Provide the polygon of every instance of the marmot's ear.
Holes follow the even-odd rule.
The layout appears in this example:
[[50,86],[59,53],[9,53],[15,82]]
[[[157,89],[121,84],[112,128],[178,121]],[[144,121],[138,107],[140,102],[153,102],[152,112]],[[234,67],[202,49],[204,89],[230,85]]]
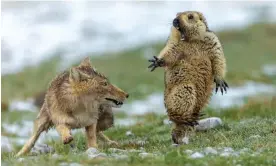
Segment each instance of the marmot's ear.
[[182,12],[178,12],[176,15],[177,18],[181,13]]
[[86,66],[91,67],[92,65],[90,61],[90,57],[86,57],[80,64],[79,66]]

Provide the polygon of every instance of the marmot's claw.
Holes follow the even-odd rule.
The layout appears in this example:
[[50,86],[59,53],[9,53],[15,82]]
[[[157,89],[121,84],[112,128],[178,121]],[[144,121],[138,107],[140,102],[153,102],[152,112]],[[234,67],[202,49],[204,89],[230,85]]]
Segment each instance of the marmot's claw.
[[151,64],[147,67],[152,69],[150,71],[152,72],[153,71],[158,67],[162,66],[164,62],[162,59],[159,59],[155,56],[153,56],[153,59],[147,60],[153,64]]
[[223,94],[224,90],[226,94],[227,90],[227,88],[229,88],[228,84],[223,80],[217,79],[215,79],[214,82],[216,83],[216,87],[215,91],[217,94],[217,92],[220,87],[220,90],[223,96]]

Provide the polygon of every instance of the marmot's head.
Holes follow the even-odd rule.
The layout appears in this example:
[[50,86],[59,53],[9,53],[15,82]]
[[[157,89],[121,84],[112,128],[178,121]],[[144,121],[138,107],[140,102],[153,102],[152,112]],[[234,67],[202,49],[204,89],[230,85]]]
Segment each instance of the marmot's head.
[[202,37],[206,32],[210,31],[207,24],[206,20],[202,13],[195,11],[187,11],[185,12],[177,13],[176,17],[173,21],[173,25],[181,34],[181,40],[198,40],[202,39]]

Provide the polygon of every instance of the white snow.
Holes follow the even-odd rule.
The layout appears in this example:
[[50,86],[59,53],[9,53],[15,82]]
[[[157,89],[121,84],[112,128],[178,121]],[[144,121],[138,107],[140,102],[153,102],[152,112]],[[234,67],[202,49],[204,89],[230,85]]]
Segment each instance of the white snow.
[[[115,51],[138,46],[156,41],[165,41],[168,35],[172,21],[177,12],[189,10],[197,10],[202,12],[206,15],[209,25],[212,30],[217,30],[225,28],[241,27],[256,21],[256,9],[269,6],[272,10],[265,9],[271,17],[276,15],[276,3],[272,2],[252,2],[248,3],[242,2],[209,2],[205,1],[199,2],[172,2],[168,1],[158,2],[95,2],[89,1],[57,2],[42,2],[38,3],[32,2],[27,3],[15,2],[19,5],[10,5],[7,1],[2,3],[1,22],[2,48],[1,52],[2,60],[1,62],[2,70],[1,74],[5,74],[17,72],[24,67],[30,65],[35,65],[44,60],[60,52],[64,59],[69,63],[79,58],[88,54],[110,51]],[[275,17],[267,19],[275,22]]]
[[276,76],[276,64],[272,65],[274,64],[268,64],[264,66],[263,65],[263,70],[264,74],[268,75],[269,76]]

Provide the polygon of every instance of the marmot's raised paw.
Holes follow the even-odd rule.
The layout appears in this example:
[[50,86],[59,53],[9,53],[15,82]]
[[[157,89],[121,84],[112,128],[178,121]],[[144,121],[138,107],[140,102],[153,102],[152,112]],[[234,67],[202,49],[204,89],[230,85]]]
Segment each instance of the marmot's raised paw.
[[153,56],[153,59],[147,60],[153,64],[151,64],[147,67],[150,68],[151,68],[151,72],[155,70],[155,68],[160,67],[164,64],[164,60],[162,59],[160,59],[155,56]]
[[223,92],[224,90],[226,94],[227,91],[227,88],[229,88],[228,83],[227,85],[226,81],[216,78],[215,77],[214,81],[216,84],[216,90],[215,90],[217,94],[218,89],[219,87],[222,94],[223,96]]

